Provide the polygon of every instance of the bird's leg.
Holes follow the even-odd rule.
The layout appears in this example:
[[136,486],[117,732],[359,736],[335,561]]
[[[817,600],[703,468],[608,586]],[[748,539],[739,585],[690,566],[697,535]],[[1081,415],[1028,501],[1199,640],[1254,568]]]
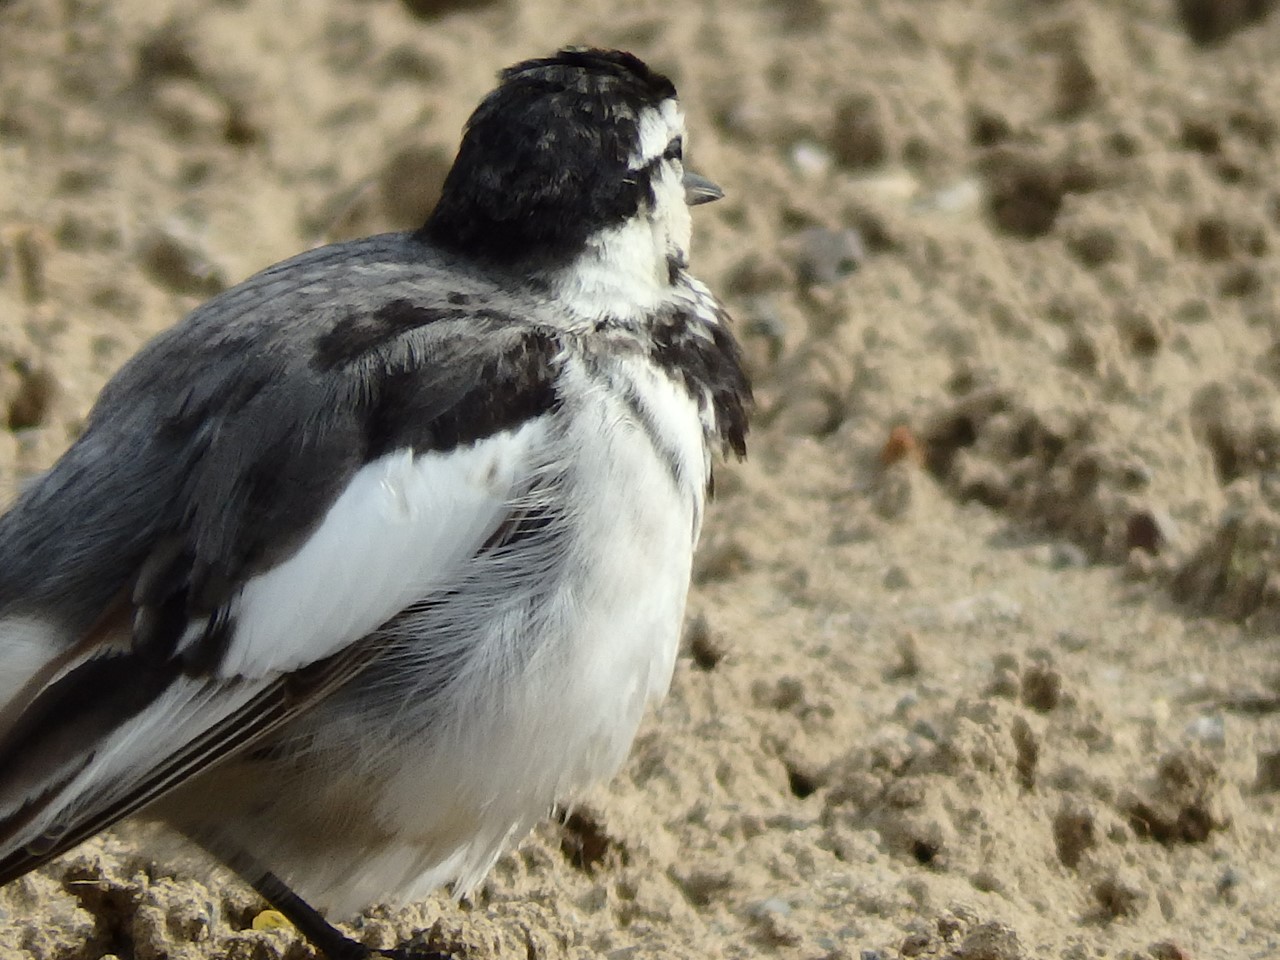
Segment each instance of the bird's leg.
[[257,892],[294,925],[305,938],[328,960],[428,960],[454,960],[451,954],[409,946],[386,949],[378,949],[366,946],[344,935],[273,873],[266,871],[255,871],[246,878]]

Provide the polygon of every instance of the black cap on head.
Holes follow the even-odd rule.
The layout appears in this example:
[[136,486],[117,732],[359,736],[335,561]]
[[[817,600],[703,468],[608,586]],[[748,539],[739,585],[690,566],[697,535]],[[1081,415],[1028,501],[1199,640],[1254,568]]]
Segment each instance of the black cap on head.
[[647,177],[631,175],[627,163],[639,149],[639,116],[676,95],[673,83],[627,52],[568,48],[548,58],[525,61],[502,72],[500,86],[485,98],[468,122],[457,157],[444,183],[441,199],[421,231],[435,244],[499,263],[533,257],[552,260],[574,255],[594,231],[623,222],[653,197]]

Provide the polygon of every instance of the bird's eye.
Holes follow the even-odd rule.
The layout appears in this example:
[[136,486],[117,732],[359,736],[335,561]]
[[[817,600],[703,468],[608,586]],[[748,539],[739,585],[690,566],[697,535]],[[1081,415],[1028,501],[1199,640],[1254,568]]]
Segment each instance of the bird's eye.
[[683,150],[683,137],[677,136],[670,141],[663,154],[663,160],[682,160]]

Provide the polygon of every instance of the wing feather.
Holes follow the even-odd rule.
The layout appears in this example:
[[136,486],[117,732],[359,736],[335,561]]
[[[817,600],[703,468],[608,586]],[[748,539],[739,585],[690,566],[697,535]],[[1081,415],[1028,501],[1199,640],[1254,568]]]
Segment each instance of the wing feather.
[[[0,822],[0,845],[13,847],[0,858],[0,887],[72,848],[76,845],[146,806],[196,773],[275,730],[312,703],[346,682],[368,664],[389,641],[385,638],[370,638],[341,654],[265,684],[242,682],[250,696],[238,707],[144,771],[137,779],[109,779],[93,768],[94,755],[81,754],[76,758],[80,766],[42,795],[28,801]],[[177,687],[169,696],[193,703],[210,696],[226,700],[226,689],[210,690],[213,684],[207,681],[196,695]],[[26,838],[19,847],[11,844],[21,830]],[[44,825],[34,834],[30,826],[37,821]],[[77,796],[76,786],[84,787]]]
[[231,602],[229,638],[220,664],[193,676],[180,648],[158,659],[154,645],[129,648],[114,655],[88,656],[41,691],[0,740],[0,846],[0,881],[16,876],[134,812],[199,771],[268,734],[363,669],[391,642],[374,631],[413,602],[456,587],[466,560],[485,549],[517,507],[547,424],[537,421],[449,455],[396,453],[361,469],[309,539],[289,560],[246,584]]
[[[0,883],[7,882],[149,803],[191,776],[281,727],[388,652],[377,629],[412,604],[447,595],[470,557],[502,536],[527,487],[554,408],[560,344],[535,325],[493,308],[485,291],[463,277],[461,299],[433,277],[429,254],[408,238],[390,236],[278,265],[212,301],[147,347],[104,389],[83,436],[0,520],[0,673],[15,667],[0,707]],[[350,278],[362,271],[377,279],[376,294]],[[463,300],[484,308],[467,318],[454,305]],[[332,258],[341,255],[344,273],[335,277]]]
[[289,670],[332,654],[386,622],[412,602],[447,586],[459,567],[495,534],[526,486],[548,427],[538,419],[521,428],[449,453],[396,451],[360,469],[307,542],[288,560],[246,583],[233,606],[234,634],[218,669],[220,676],[258,675],[271,670]]

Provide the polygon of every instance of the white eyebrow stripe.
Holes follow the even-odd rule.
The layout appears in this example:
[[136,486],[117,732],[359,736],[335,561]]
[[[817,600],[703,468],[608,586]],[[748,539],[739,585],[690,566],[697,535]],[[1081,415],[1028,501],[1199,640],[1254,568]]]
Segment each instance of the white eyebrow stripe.
[[642,169],[662,157],[670,143],[675,137],[682,136],[684,131],[684,120],[676,99],[668,99],[661,104],[659,108],[643,111],[639,121],[638,154],[632,161],[629,169],[636,170]]

